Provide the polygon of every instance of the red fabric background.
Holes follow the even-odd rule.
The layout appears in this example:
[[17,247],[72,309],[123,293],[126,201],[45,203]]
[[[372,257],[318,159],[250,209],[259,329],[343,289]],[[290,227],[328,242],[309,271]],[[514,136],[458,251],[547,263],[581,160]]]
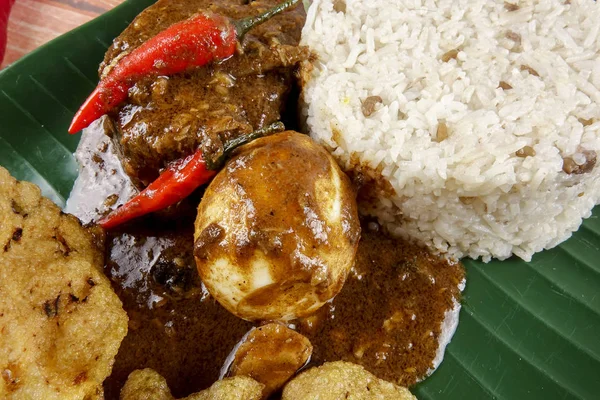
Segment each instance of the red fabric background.
[[7,32],[7,27],[10,10],[15,0],[0,0],[0,64],[4,57],[6,48]]

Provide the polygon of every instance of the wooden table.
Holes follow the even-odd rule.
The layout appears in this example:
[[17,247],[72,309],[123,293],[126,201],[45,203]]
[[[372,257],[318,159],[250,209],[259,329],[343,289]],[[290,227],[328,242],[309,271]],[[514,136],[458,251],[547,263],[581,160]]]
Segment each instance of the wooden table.
[[0,68],[15,61],[24,55],[50,40],[86,22],[120,4],[123,0],[16,0],[9,18],[8,29],[7,48],[5,58]]

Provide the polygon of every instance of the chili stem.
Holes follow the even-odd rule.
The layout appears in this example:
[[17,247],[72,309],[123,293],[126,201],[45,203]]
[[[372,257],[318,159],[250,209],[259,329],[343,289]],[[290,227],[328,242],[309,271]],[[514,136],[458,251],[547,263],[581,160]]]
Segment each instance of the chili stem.
[[299,0],[287,0],[259,15],[245,18],[238,21],[233,22],[238,40],[242,38],[247,32],[255,26],[264,22],[269,19],[275,15],[287,10],[297,4]]
[[220,169],[225,161],[233,150],[249,142],[261,137],[267,136],[274,133],[283,131],[285,127],[283,123],[278,121],[248,134],[242,135],[227,141],[224,145],[222,154],[217,159],[213,160],[208,158],[205,160],[207,167],[207,169],[212,170]]

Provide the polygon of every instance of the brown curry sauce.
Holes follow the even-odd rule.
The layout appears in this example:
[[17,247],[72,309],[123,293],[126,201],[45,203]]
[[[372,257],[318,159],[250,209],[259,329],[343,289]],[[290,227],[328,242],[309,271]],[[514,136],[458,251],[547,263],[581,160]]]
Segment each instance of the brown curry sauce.
[[[139,368],[153,368],[166,378],[174,396],[182,397],[207,387],[219,378],[220,371],[229,353],[253,325],[230,314],[210,296],[199,280],[193,258],[193,216],[189,218],[178,218],[179,223],[165,226],[150,217],[108,235],[106,271],[130,318],[129,333],[121,345],[111,376],[104,383],[107,399],[116,399],[129,373]],[[409,386],[428,374],[438,347],[438,339],[444,314],[460,296],[459,285],[465,277],[462,266],[431,255],[424,249],[406,241],[386,238],[372,222],[364,225],[355,265],[342,290],[335,299],[312,316],[292,323],[298,331],[309,338],[314,347],[310,367],[327,361],[344,360],[361,364],[381,378]]]
[[432,363],[438,349],[441,326],[446,311],[451,310],[460,298],[460,285],[464,278],[464,269],[460,263],[451,263],[444,259],[431,255],[427,250],[407,241],[389,238],[382,234],[377,223],[364,224],[355,264],[342,290],[333,301],[319,310],[312,316],[299,321],[297,330],[310,339],[314,347],[311,365],[318,365],[324,362],[342,360],[360,364],[380,378],[406,386],[413,385],[428,374],[433,367]]
[[[253,325],[230,314],[211,297],[200,281],[193,256],[193,225],[203,190],[199,190],[176,207],[145,217],[108,234],[106,241],[106,262],[105,269],[130,318],[129,331],[119,350],[112,374],[105,382],[106,399],[117,399],[121,388],[130,373],[138,368],[153,368],[165,377],[175,396],[181,397],[209,386],[220,376],[220,370],[230,352]],[[444,313],[454,305],[460,294],[458,288],[464,277],[463,266],[432,256],[424,249],[401,240],[390,239],[378,230],[378,224],[364,221],[355,264],[340,293],[313,316],[290,324],[310,339],[314,347],[311,365],[340,359],[358,362],[382,378],[408,385],[425,376],[432,366]],[[106,126],[96,124],[87,131],[77,153],[84,172],[76,184],[67,208],[86,221],[97,218],[99,214],[107,211],[96,202],[118,196],[114,191],[129,196],[120,186],[128,186],[126,176],[118,167],[119,162],[105,133]],[[356,185],[366,188],[364,180],[354,179]]]

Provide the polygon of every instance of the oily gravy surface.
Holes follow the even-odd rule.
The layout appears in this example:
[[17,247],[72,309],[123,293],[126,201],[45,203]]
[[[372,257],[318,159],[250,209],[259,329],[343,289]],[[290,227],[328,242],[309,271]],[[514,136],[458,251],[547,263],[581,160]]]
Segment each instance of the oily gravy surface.
[[[105,269],[130,318],[130,329],[118,353],[112,374],[104,384],[107,399],[116,399],[129,373],[135,369],[152,368],[165,377],[174,395],[180,397],[207,387],[219,378],[219,373],[229,353],[253,325],[230,314],[209,295],[198,278],[193,260],[193,218],[166,227],[148,218],[119,232],[111,233],[107,239],[107,261]],[[460,295],[459,284],[465,279],[461,264],[452,264],[431,255],[424,249],[405,241],[387,238],[371,223],[364,225],[355,265],[340,294],[313,316],[292,323],[298,331],[309,338],[314,347],[311,365],[319,365],[326,361],[345,360],[361,364],[381,378],[409,386],[424,377],[433,366],[445,312],[453,308]]]

